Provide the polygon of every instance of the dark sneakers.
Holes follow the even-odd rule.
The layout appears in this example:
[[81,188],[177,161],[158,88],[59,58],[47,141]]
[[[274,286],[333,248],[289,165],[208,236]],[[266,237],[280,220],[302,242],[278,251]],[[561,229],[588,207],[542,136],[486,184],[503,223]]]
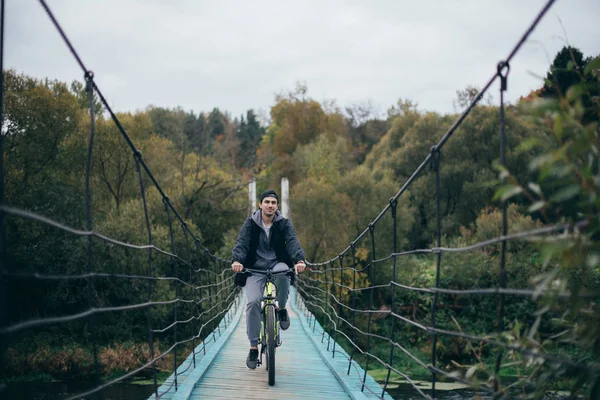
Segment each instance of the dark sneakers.
[[250,349],[246,362],[246,366],[250,369],[256,369],[257,365],[258,357],[258,349]]
[[280,309],[279,312],[279,318],[280,326],[282,330],[286,330],[289,328],[290,324],[290,320],[286,309]]

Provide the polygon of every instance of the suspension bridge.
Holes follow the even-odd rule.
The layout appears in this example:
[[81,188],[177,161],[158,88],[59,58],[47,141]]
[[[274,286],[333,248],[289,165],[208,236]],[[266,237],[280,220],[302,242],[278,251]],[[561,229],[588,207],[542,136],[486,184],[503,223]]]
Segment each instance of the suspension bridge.
[[[500,164],[505,165],[505,116],[504,93],[508,88],[509,66],[513,58],[555,1],[548,1],[505,59],[496,65],[488,82],[438,142],[432,144],[430,153],[364,231],[334,258],[323,262],[311,262],[305,274],[299,275],[290,295],[291,328],[283,334],[283,345],[277,350],[277,382],[270,388],[263,370],[246,370],[244,363],[247,350],[244,317],[245,293],[234,285],[229,261],[212,253],[192,230],[167,196],[94,80],[94,75],[84,63],[45,1],[39,0],[84,73],[89,102],[90,125],[85,178],[86,193],[85,204],[87,223],[85,229],[77,229],[42,215],[17,208],[3,202],[4,185],[0,191],[0,252],[1,260],[0,291],[15,281],[81,282],[88,295],[88,309],[79,313],[0,322],[0,337],[4,340],[27,330],[79,321],[88,326],[96,379],[94,388],[67,397],[72,399],[100,397],[104,389],[141,373],[149,373],[153,382],[152,399],[247,398],[373,398],[392,399],[388,392],[392,383],[400,381],[412,387],[414,396],[431,399],[439,397],[439,380],[458,382],[489,398],[510,397],[510,390],[499,378],[504,353],[515,352],[526,358],[585,373],[589,380],[597,379],[600,366],[592,361],[579,361],[503,340],[496,334],[505,330],[504,314],[506,297],[536,298],[541,294],[534,289],[509,288],[506,279],[506,248],[508,242],[559,234],[585,226],[585,222],[575,225],[562,224],[508,234],[506,201],[503,205],[502,236],[461,248],[442,247],[440,174],[443,164],[440,156],[445,144],[494,83],[499,81],[500,107]],[[148,242],[141,244],[131,244],[94,230],[90,176],[95,132],[94,95],[99,98],[120,132],[134,159]],[[7,266],[4,225],[6,218],[19,218],[50,227],[66,235],[87,238],[87,271],[77,275],[48,274],[16,271]],[[98,345],[95,336],[103,315],[114,314],[143,310],[148,338],[148,359],[123,375],[110,379],[101,377]],[[435,173],[435,194],[437,215],[436,248],[398,250],[396,211],[399,199],[427,167]],[[442,254],[470,252],[490,246],[500,246],[499,285],[494,288],[449,289],[441,287]],[[436,317],[441,297],[445,295],[478,296],[497,296],[497,331],[484,336],[440,327]],[[439,365],[436,348],[442,336],[483,343],[497,349],[497,362],[489,382],[478,382],[472,374],[457,374]],[[146,275],[117,272],[101,272],[94,269],[95,242],[145,255]],[[436,275],[434,287],[411,287],[397,280],[397,264],[405,255],[428,254],[435,257]],[[146,300],[136,304],[108,305],[92,294],[106,279],[146,283]],[[162,201],[169,228],[170,248],[155,245],[147,196],[150,189],[155,189]],[[407,291],[430,297],[432,319],[429,323],[417,320],[396,306],[397,291]],[[420,331],[430,338],[430,358],[425,359],[411,352],[406,345],[397,341],[397,331],[408,328]],[[385,219],[392,222],[388,232],[392,245],[385,257],[376,252],[376,226]],[[430,373],[429,383],[415,379],[397,365],[400,357]],[[158,307],[171,307],[173,321],[165,326],[155,326],[153,314]],[[171,274],[159,277],[152,267],[160,256],[172,264]],[[376,308],[374,296],[384,290],[392,294],[391,309]],[[392,275],[387,282],[375,284],[378,265],[391,265]],[[159,382],[156,373],[158,365],[169,359],[171,374],[164,382]],[[360,245],[370,250],[368,263],[359,263],[357,251]],[[157,288],[171,285],[175,297],[159,298]],[[160,350],[155,347],[156,337],[171,339],[171,347]],[[368,373],[376,367],[386,371],[385,378],[376,381]],[[375,341],[388,345],[386,357],[373,351]],[[357,297],[369,303],[367,308],[357,308]],[[557,298],[571,298],[571,293],[558,293]],[[8,305],[2,300],[2,318]],[[584,300],[594,296],[577,293]],[[4,0],[2,4],[2,28],[4,24]]]

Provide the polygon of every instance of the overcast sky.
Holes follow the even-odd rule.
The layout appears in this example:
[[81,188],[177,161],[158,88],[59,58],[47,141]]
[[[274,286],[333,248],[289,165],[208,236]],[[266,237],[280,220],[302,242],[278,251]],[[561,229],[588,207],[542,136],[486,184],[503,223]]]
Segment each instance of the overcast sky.
[[[179,106],[197,113],[218,107],[237,116],[251,108],[268,112],[276,93],[293,89],[297,81],[306,82],[311,96],[317,100],[334,99],[340,107],[371,101],[382,113],[400,97],[418,102],[420,110],[452,112],[456,91],[468,85],[483,86],[494,73],[497,62],[505,58],[547,0],[278,0],[274,1],[124,0],[47,0],[50,6],[88,68],[94,71],[98,85],[115,111],[134,111],[150,105],[165,107]],[[511,101],[541,86],[540,76],[544,76],[551,61],[567,40],[587,56],[600,54],[600,0],[558,0],[511,64],[507,98]],[[37,0],[6,0],[5,67],[37,77],[49,77],[65,81],[82,80],[82,73]],[[491,94],[497,99],[497,85]]]

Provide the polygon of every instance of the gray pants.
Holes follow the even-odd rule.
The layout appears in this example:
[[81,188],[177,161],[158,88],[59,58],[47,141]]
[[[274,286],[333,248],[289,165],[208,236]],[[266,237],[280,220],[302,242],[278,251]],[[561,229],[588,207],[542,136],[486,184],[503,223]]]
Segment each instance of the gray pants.
[[[246,285],[246,294],[247,298],[246,311],[246,315],[247,335],[250,342],[250,346],[257,346],[259,338],[261,322],[261,303],[266,282],[266,275],[255,274],[247,278]],[[281,274],[274,277],[274,282],[276,286],[276,296],[280,308],[285,308],[288,297],[290,284],[290,277]],[[289,269],[287,265],[283,263],[278,263],[273,268],[273,272]]]

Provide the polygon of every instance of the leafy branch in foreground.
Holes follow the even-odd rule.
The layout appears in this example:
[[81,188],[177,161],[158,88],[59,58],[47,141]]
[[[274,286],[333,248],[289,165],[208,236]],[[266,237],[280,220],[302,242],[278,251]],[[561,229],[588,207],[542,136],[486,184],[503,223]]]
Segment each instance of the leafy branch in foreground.
[[[562,235],[539,243],[546,265],[550,266],[549,271],[532,279],[538,292],[569,290],[572,295],[567,304],[559,302],[557,297],[550,297],[541,302],[534,324],[522,335],[505,333],[507,344],[525,346],[534,352],[529,355],[522,355],[526,366],[537,366],[529,372],[528,380],[535,383],[534,398],[540,398],[558,381],[568,381],[572,397],[584,393],[594,399],[600,398],[600,311],[597,298],[583,299],[581,293],[597,293],[600,286],[600,109],[599,95],[600,79],[600,57],[588,61],[586,68],[578,68],[575,62],[569,62],[565,70],[572,70],[580,77],[580,81],[564,88],[556,88],[557,97],[538,98],[520,104],[532,119],[551,127],[556,147],[532,160],[529,166],[533,179],[525,184],[519,181],[506,169],[500,168],[500,178],[504,185],[497,190],[495,199],[505,201],[523,195],[530,204],[527,211],[547,222],[563,222],[572,227]],[[560,333],[543,338],[538,331],[541,319],[551,310],[563,309],[559,317],[551,320]],[[573,364],[536,357],[535,353],[554,353],[564,358],[566,352]],[[546,85],[551,86],[552,82],[547,80]]]

